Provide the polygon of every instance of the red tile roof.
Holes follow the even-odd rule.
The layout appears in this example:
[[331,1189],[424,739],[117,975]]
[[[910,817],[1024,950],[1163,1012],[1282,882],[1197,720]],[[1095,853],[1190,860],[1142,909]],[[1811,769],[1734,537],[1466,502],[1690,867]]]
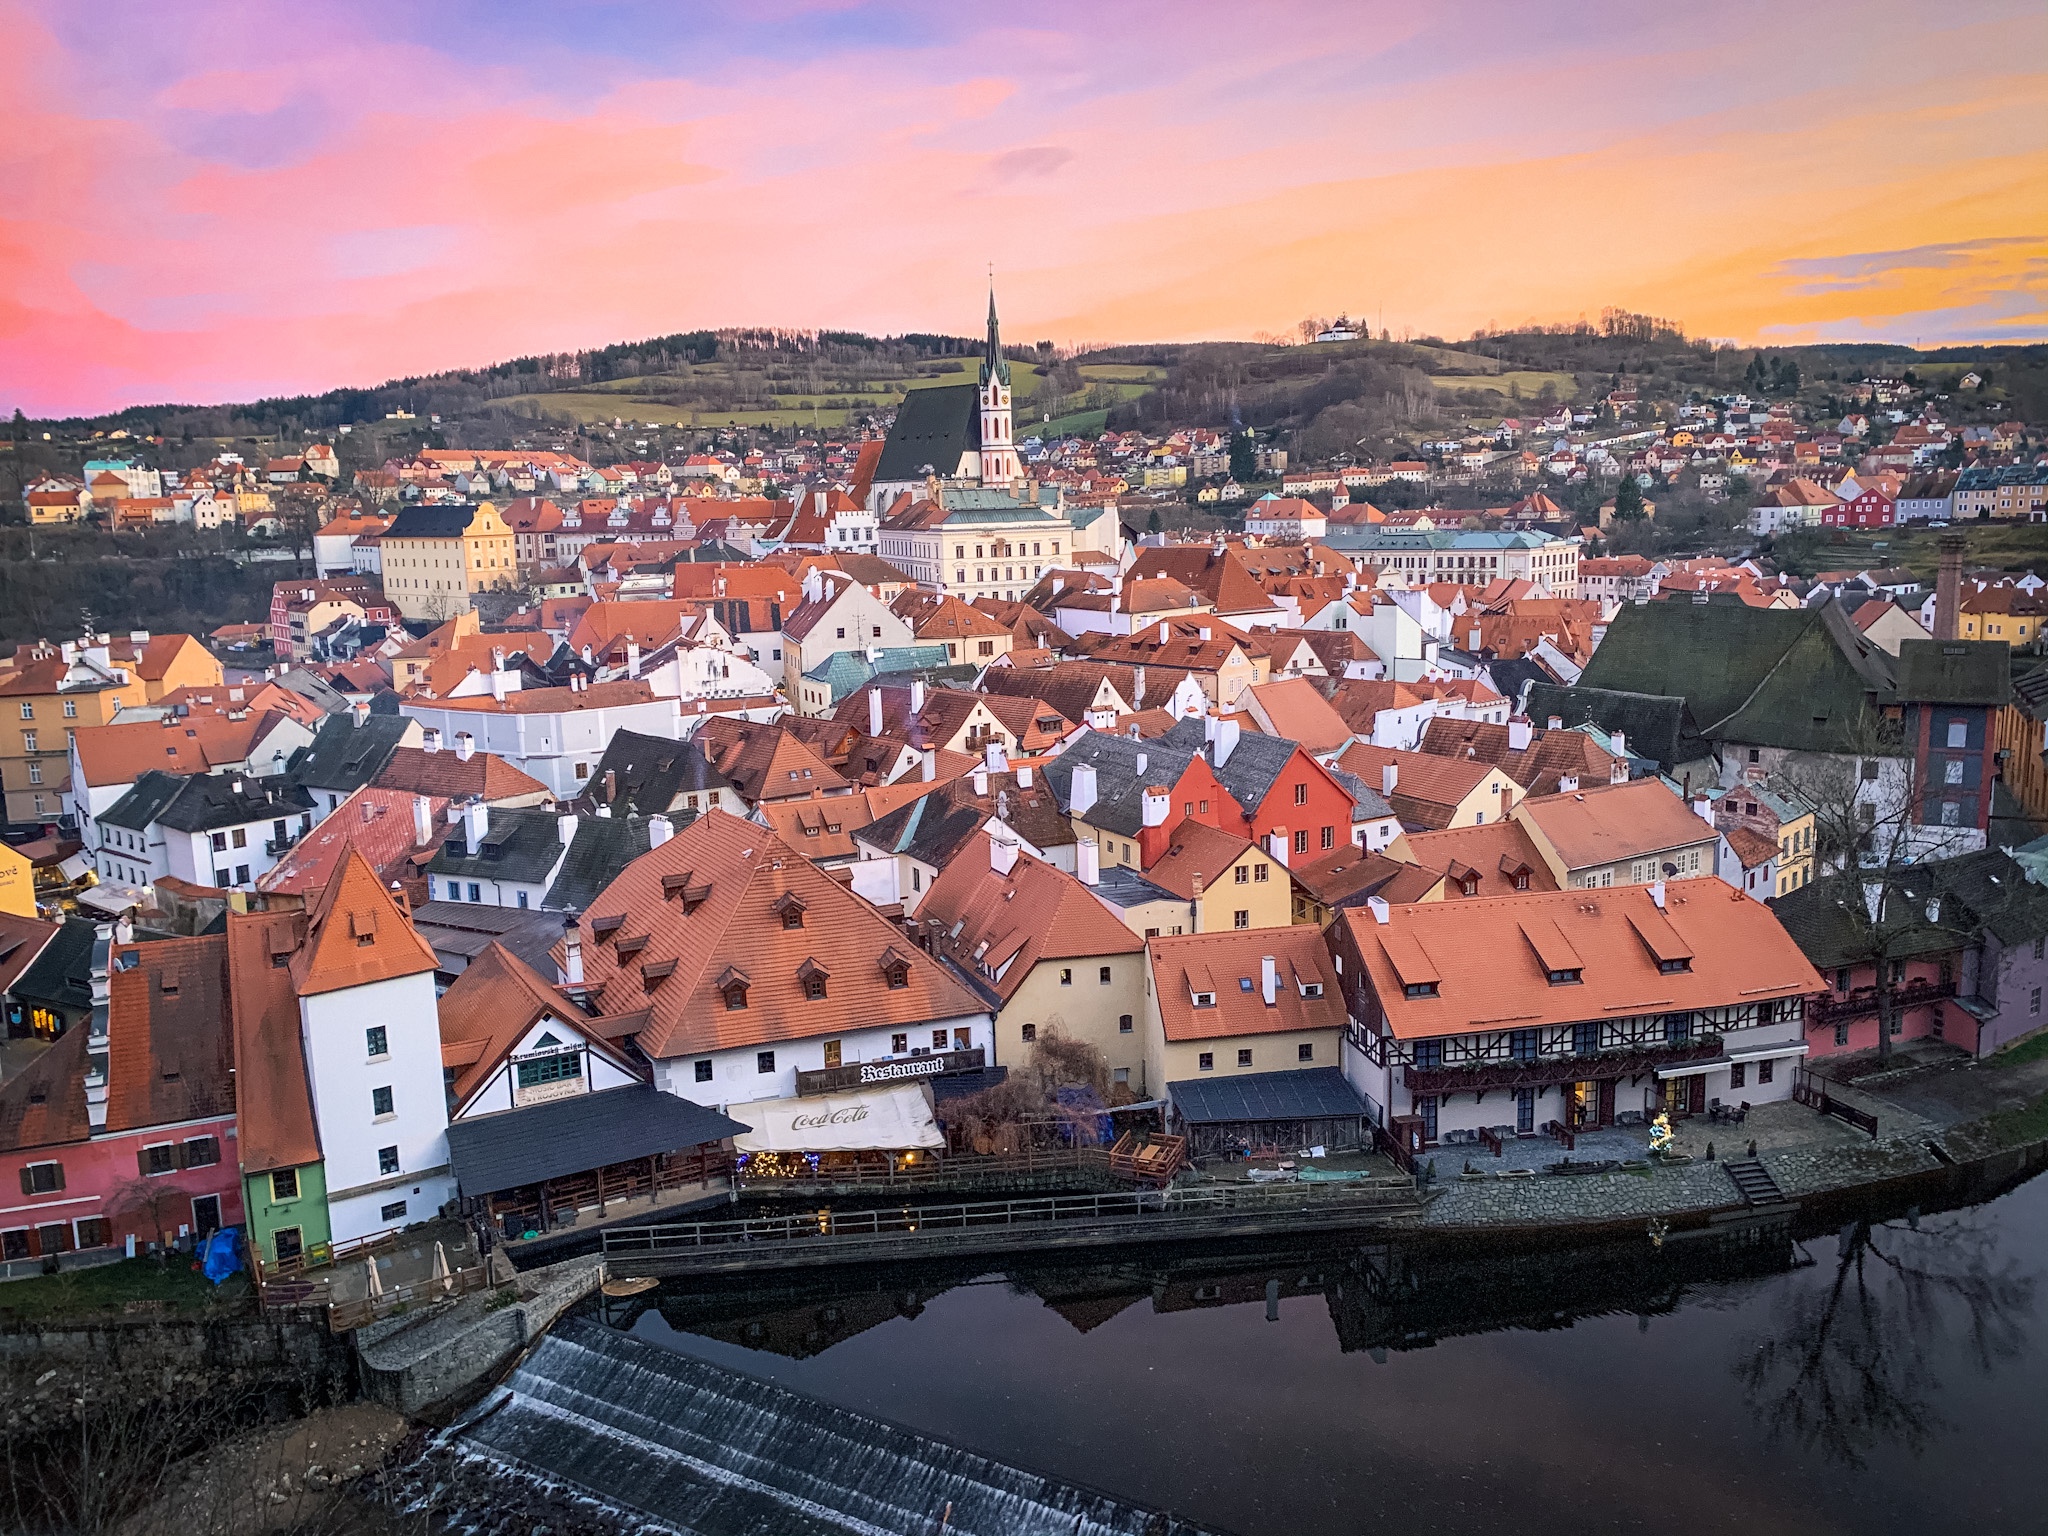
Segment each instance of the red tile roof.
[[[1145,944],[1166,1040],[1182,1042],[1345,1027],[1346,1011],[1329,953],[1316,926],[1300,926],[1153,938]],[[1276,961],[1277,981],[1275,1003],[1265,1003],[1262,985],[1263,959],[1269,955]],[[1196,1006],[1195,994],[1213,994],[1214,1004]],[[1304,986],[1320,988],[1318,996],[1303,996]]]
[[106,1132],[114,1133],[232,1113],[235,1103],[225,938],[219,934],[148,942],[114,949],[110,976]]
[[292,960],[291,975],[300,997],[436,970],[438,963],[433,951],[414,929],[409,917],[358,853],[345,854],[328,882],[309,907],[309,939]]
[[985,983],[1007,1001],[1020,988],[1039,962],[1140,952],[1144,942],[1112,916],[1080,880],[1020,851],[1007,874],[992,868],[990,836],[985,832],[974,835],[934,880],[917,912],[929,931],[936,923],[942,950],[962,968],[978,971]]
[[226,917],[227,966],[231,993],[240,1161],[245,1174],[318,1162],[322,1154],[313,1112],[302,1044],[300,1012],[291,969],[277,959],[291,956],[304,940],[305,913],[230,913]]

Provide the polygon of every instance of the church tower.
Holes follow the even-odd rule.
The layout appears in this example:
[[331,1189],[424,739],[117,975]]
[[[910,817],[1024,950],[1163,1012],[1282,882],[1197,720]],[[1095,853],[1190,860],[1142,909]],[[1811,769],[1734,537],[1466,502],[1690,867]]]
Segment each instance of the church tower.
[[986,348],[979,379],[980,459],[980,483],[985,487],[1011,487],[1022,479],[1021,467],[1013,446],[1012,421],[1011,370],[1001,351],[995,300],[991,284],[988,315]]

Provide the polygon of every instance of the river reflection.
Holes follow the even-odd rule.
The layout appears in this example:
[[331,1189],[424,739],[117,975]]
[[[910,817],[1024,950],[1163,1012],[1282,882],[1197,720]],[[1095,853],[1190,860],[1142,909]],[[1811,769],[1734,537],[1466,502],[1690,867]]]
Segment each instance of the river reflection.
[[907,1266],[825,1284],[675,1285],[610,1308],[635,1335],[1249,1536],[1334,1536],[1384,1528],[1473,1533],[1527,1525],[1661,1533],[2048,1530],[2048,1503],[2035,1476],[2048,1435],[2042,1332],[2048,1253],[2048,1179],[2035,1179],[1983,1205],[1936,1214],[1873,1212],[1820,1237],[1763,1227],[1715,1238],[1628,1239],[1586,1249],[1470,1252],[1439,1245],[1356,1244],[1197,1255],[1134,1252],[1119,1263],[1015,1268],[1003,1274]]

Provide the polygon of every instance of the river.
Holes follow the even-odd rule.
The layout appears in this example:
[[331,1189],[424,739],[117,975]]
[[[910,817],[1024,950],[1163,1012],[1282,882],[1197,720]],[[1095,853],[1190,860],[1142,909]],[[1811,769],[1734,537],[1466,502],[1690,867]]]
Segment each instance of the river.
[[1594,1531],[1794,1533],[2048,1530],[2040,1468],[2048,1437],[2043,1317],[2048,1311],[2048,1178],[2036,1178],[1984,1204],[1930,1215],[1886,1210],[1801,1242],[1782,1232],[1746,1247],[1635,1238],[1588,1249],[1464,1252],[1438,1245],[1270,1249],[989,1273],[900,1268],[854,1280],[729,1288],[673,1283],[611,1318],[638,1337],[1246,1536],[1350,1536],[1365,1529],[1473,1533],[1558,1524]]

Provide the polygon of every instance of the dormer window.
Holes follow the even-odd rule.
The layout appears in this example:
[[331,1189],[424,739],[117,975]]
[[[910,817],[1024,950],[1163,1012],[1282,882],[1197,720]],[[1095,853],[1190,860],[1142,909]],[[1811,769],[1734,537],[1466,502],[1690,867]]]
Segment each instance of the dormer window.
[[735,967],[728,966],[718,979],[716,984],[728,1011],[737,1011],[746,1009],[748,1005],[749,978]]
[[1575,968],[1555,969],[1545,972],[1550,985],[1579,984],[1582,980],[1582,970]]
[[1690,957],[1676,957],[1659,960],[1659,971],[1663,974],[1685,973],[1691,971],[1691,962]]
[[1408,983],[1404,987],[1404,996],[1410,999],[1433,998],[1439,996],[1439,983],[1432,981]]
[[1310,982],[1302,984],[1301,993],[1305,998],[1320,998],[1324,992],[1323,984],[1319,982]]
[[1193,992],[1193,1006],[1198,1007],[1214,1007],[1216,1002],[1216,996],[1213,991]]
[[814,959],[807,958],[798,969],[797,974],[806,1000],[824,1000],[827,996],[827,984],[829,972]]
[[771,904],[771,911],[780,917],[783,930],[798,930],[804,927],[805,903],[792,891],[784,894]]

